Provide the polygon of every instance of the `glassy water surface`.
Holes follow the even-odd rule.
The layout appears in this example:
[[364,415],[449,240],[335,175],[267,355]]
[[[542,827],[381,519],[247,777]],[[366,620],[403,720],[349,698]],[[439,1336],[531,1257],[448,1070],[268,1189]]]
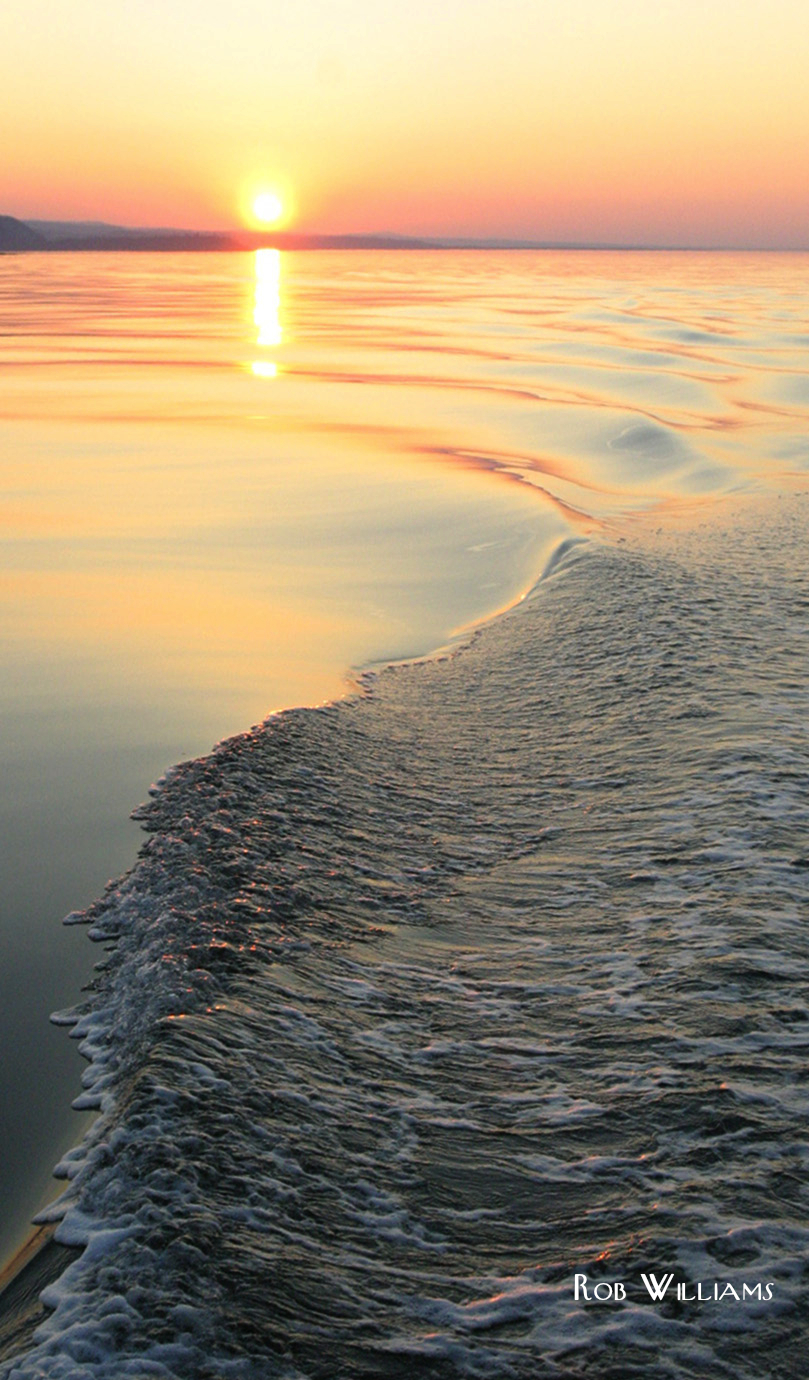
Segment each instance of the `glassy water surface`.
[[802,302],[809,260],[801,255],[402,253],[281,254],[268,249],[255,255],[31,255],[0,258],[0,519],[3,541],[0,791],[2,1001],[0,1007],[2,1149],[0,1250],[10,1250],[49,1187],[52,1164],[81,1129],[69,1105],[81,1072],[74,1049],[46,1018],[75,999],[96,955],[80,934],[57,923],[131,863],[139,838],[127,814],[165,768],[287,705],[320,703],[342,693],[350,667],[422,654],[524,594],[560,539],[609,532],[636,514],[708,514],[718,497],[800,484],[808,466],[809,365]]

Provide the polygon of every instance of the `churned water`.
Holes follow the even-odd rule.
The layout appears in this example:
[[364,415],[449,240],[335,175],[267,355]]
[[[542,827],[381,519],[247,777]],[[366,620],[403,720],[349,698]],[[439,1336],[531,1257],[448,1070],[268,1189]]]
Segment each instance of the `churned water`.
[[[437,351],[435,394],[448,431],[432,448],[524,488],[540,485],[563,528],[532,594],[443,655],[366,675],[354,697],[316,709],[293,709],[169,772],[138,815],[148,835],[136,867],[80,917],[106,948],[87,1001],[61,1017],[89,1060],[80,1106],[101,1113],[82,1145],[64,1158],[58,1239],[85,1249],[45,1296],[51,1312],[24,1355],[2,1372],[17,1377],[422,1377],[799,1376],[806,1318],[807,944],[807,673],[806,343],[792,295],[806,261],[779,256],[494,256],[436,261],[401,256],[368,282],[369,312],[386,274],[413,278],[390,308],[424,336],[413,371],[447,321],[477,316],[487,347]],[[453,420],[446,361],[452,359],[452,388],[470,394]]]

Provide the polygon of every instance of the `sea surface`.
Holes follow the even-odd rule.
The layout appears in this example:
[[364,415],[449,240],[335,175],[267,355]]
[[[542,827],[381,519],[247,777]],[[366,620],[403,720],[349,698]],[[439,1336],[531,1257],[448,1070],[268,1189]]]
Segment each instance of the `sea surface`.
[[[0,257],[0,529],[0,724],[0,1259],[26,1236],[31,1216],[54,1191],[51,1168],[82,1130],[69,1104],[80,1088],[81,1059],[47,1017],[76,998],[98,955],[59,926],[62,915],[91,901],[136,855],[141,833],[128,816],[161,772],[281,708],[322,703],[344,693],[351,667],[432,650],[458,628],[507,604],[526,589],[565,520],[480,466],[447,463],[440,450],[448,429],[434,413],[448,402],[429,375],[432,353],[410,347],[419,330],[418,309],[397,286],[397,258],[374,266],[362,256],[283,256],[268,250],[260,255],[9,255]],[[450,313],[433,345],[446,335],[448,356],[459,324]],[[459,408],[467,397],[464,380],[449,396]],[[404,358],[425,380],[400,377]],[[388,353],[376,343],[383,331],[392,339]]]
[[[52,1313],[8,1374],[22,1377],[564,1377],[798,1377],[805,1329],[809,839],[807,835],[809,355],[806,255],[615,253],[260,253],[253,256],[21,256],[0,260],[1,414],[10,440],[1,462],[9,656],[4,666],[4,816],[5,1094],[11,1131],[40,1096],[6,1189],[9,1217],[34,1210],[48,1153],[70,1186],[51,1209],[60,1242],[85,1248],[45,1296]],[[71,1067],[46,1066],[46,1038],[23,1049],[20,1010],[45,991],[88,1061],[70,1132]],[[132,860],[136,831],[124,816],[162,771],[137,819],[148,835],[136,865],[93,903],[105,877]],[[55,907],[77,910],[101,950],[56,922]],[[575,1276],[614,1287],[609,1301],[575,1298]],[[671,1273],[671,1291],[654,1303],[642,1279]]]

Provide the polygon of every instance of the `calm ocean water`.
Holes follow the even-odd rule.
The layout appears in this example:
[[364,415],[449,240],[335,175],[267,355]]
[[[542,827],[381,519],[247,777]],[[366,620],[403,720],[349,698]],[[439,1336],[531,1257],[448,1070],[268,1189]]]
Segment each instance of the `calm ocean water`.
[[[801,255],[551,254],[262,254],[256,256],[31,256],[1,261],[6,589],[4,800],[5,1107],[9,1121],[7,1247],[42,1193],[45,1168],[69,1143],[70,1067],[52,1062],[44,1033],[22,1046],[22,1006],[45,1031],[31,994],[70,1004],[95,952],[56,915],[86,903],[134,847],[123,818],[153,775],[278,708],[333,699],[351,666],[418,656],[533,591],[449,655],[378,674],[342,705],[287,712],[170,773],[140,817],[150,836],[137,867],[84,916],[108,949],[88,999],[65,1019],[89,1060],[80,1107],[102,1114],[61,1168],[72,1179],[58,1236],[89,1247],[47,1297],[55,1311],[15,1375],[286,1376],[797,1375],[805,1258],[806,833],[808,338],[801,306],[809,260]],[[649,1270],[732,1288],[721,1301],[651,1303],[641,1279]],[[573,1297],[574,1274],[627,1284],[626,1303],[588,1306]]]

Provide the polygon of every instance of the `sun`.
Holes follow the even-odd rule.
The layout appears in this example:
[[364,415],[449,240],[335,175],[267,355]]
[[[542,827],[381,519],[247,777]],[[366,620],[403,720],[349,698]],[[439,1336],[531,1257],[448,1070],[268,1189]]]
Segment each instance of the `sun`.
[[283,215],[284,207],[280,196],[274,192],[262,192],[254,198],[252,207],[255,218],[262,223],[267,225],[276,223]]

